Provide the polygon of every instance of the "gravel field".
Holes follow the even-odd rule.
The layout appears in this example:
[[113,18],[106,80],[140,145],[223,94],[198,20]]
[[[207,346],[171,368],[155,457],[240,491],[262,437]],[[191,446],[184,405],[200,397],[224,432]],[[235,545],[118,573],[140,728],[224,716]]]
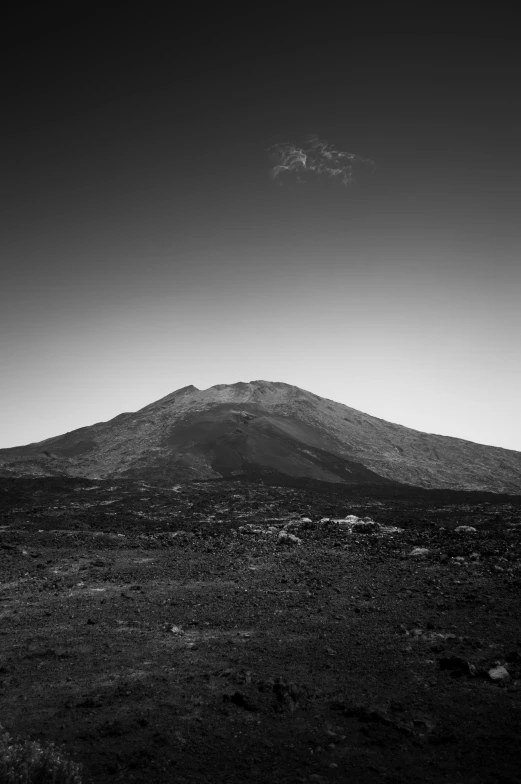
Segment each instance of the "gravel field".
[[159,488],[140,483],[1,479],[0,492],[0,722],[12,735],[57,742],[84,770],[84,782],[335,782],[445,782],[452,784],[514,784],[521,781],[519,742],[521,710],[521,498],[444,492],[378,493],[231,482],[206,482]]

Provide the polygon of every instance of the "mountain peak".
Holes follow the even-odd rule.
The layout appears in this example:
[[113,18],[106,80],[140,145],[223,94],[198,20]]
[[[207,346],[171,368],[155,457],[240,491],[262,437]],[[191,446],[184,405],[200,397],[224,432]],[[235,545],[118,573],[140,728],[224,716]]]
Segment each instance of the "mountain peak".
[[218,390],[227,389],[246,389],[253,388],[257,389],[266,388],[286,388],[291,386],[282,382],[274,382],[263,380],[253,380],[248,382],[239,381],[232,384],[221,384],[215,385],[209,388]]
[[277,476],[289,479],[309,479],[342,484],[380,484],[399,483],[420,487],[488,491],[521,494],[521,453],[472,443],[459,439],[427,434],[387,422],[283,382],[254,380],[213,386],[202,390],[192,385],[185,386],[136,412],[27,446],[0,450],[0,473],[7,475],[64,475],[97,478],[125,476],[170,482],[246,476]]

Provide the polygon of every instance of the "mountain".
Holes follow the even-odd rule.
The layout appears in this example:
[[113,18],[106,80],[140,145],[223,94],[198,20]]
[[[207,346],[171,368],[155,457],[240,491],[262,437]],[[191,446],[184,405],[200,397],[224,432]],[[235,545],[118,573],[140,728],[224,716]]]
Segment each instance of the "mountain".
[[124,413],[107,422],[96,424],[30,445],[0,450],[0,476],[81,476],[95,479],[124,477],[171,482],[247,476],[280,476],[345,484],[386,484],[399,483],[418,487],[489,491],[500,493],[521,494],[521,453],[449,437],[427,434],[385,421],[287,384],[262,381],[217,386],[204,390],[189,386],[178,390],[134,413]]

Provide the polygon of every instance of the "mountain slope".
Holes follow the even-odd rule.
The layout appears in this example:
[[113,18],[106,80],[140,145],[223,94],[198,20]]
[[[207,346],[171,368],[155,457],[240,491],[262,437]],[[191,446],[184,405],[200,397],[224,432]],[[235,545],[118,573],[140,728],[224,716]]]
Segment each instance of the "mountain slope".
[[385,421],[287,384],[260,381],[199,389],[191,386],[178,390],[135,413],[122,414],[112,420],[22,447],[0,450],[0,473],[4,475],[64,475],[97,478],[125,476],[181,481],[267,473],[349,484],[398,482],[421,487],[477,490],[521,494],[521,453],[442,436],[427,434]]

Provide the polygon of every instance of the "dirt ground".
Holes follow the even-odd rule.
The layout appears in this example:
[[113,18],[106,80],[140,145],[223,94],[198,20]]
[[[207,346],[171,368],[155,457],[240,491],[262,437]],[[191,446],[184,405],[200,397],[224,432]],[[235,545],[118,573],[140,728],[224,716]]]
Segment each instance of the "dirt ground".
[[139,483],[43,480],[0,480],[0,723],[12,734],[57,743],[84,768],[84,782],[212,782],[417,782],[457,784],[515,784],[521,782],[521,499],[448,493],[402,493],[289,488],[236,482],[215,482],[159,488]]

